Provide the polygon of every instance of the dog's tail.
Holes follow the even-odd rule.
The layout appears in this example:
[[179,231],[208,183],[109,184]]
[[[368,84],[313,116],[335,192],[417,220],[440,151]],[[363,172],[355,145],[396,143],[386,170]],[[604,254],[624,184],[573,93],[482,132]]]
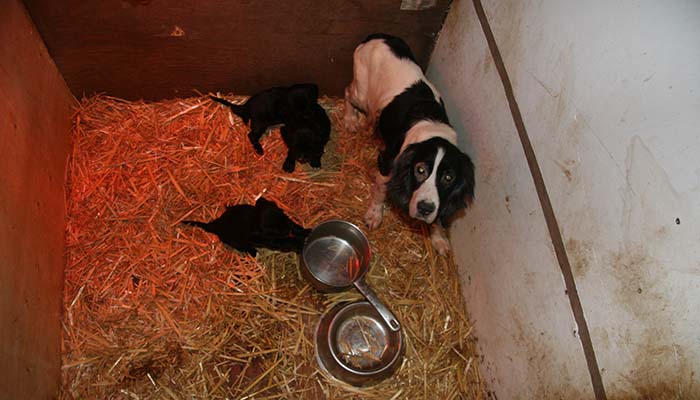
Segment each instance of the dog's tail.
[[208,232],[212,233],[209,224],[204,222],[188,220],[185,220],[181,223],[188,225],[198,227]]
[[242,118],[245,123],[248,123],[250,119],[250,114],[247,102],[241,105],[235,104],[224,99],[214,96],[210,95],[209,97],[214,101],[225,105],[229,107],[233,112],[233,113]]

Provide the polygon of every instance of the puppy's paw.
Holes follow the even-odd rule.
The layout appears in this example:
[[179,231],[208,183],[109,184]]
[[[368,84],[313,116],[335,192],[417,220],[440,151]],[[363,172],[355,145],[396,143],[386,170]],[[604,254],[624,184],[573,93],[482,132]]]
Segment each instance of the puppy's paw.
[[383,217],[383,206],[380,202],[379,204],[374,204],[370,205],[370,206],[365,214],[364,219],[367,227],[371,230],[378,228],[382,221]]
[[284,162],[283,166],[283,170],[286,172],[291,173],[294,171],[295,167],[295,163],[296,162],[287,160],[287,161]]

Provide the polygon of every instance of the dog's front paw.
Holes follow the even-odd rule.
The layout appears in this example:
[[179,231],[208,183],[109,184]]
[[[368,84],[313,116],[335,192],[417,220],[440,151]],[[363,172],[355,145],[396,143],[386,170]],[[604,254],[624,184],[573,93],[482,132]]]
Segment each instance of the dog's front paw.
[[370,230],[376,229],[381,224],[383,216],[383,206],[380,202],[379,204],[374,204],[370,205],[370,206],[365,214],[364,219],[367,226]]
[[264,154],[263,148],[259,141],[259,137],[255,137],[257,136],[251,131],[248,135],[249,140],[254,149],[257,154],[262,155]]
[[447,238],[443,229],[433,226],[431,231],[430,238],[434,249],[442,256],[446,256],[449,254],[451,247],[448,238]]
[[438,253],[439,255],[443,256],[447,256],[449,253],[451,248],[449,241],[445,238],[443,237],[437,238],[434,237],[430,239],[434,248]]

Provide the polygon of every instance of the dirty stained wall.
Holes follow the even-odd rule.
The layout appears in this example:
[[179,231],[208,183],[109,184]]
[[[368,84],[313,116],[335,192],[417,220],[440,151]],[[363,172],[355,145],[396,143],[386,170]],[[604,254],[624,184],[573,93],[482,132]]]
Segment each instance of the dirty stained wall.
[[492,391],[501,399],[564,398],[568,399],[593,398],[590,379],[562,278],[528,166],[488,47],[471,1],[454,2],[438,41],[427,74],[441,91],[452,123],[462,135],[459,145],[473,157],[476,167],[476,199],[473,206],[451,229],[451,237],[456,259],[460,267],[463,288],[478,340],[479,350],[484,357],[481,367]]
[[502,39],[505,59],[559,219],[609,398],[622,398],[630,396],[689,398],[700,397],[700,336],[697,329],[700,324],[700,256],[699,238],[700,170],[698,163],[700,112],[700,28],[700,3],[693,1],[662,2],[648,1],[592,2],[548,1],[526,2],[515,8],[491,6],[491,16]]
[[[700,149],[700,46],[699,3],[695,1],[659,2],[650,1],[584,2],[547,0],[514,2],[488,1],[483,4],[509,75],[560,226],[608,398],[700,398],[700,346],[700,295],[700,227],[700,168],[696,157]],[[552,269],[547,253],[531,256],[542,237],[537,237],[539,225],[513,211],[526,205],[530,190],[526,171],[514,171],[508,136],[515,136],[507,121],[511,113],[503,106],[494,111],[485,110],[484,102],[496,103],[503,86],[487,77],[492,71],[487,50],[471,35],[482,36],[471,2],[456,2],[442,33],[429,70],[445,93],[448,106],[470,136],[464,146],[474,148],[480,173],[476,207],[452,229],[453,242],[464,243],[456,254],[465,276],[465,294],[470,305],[496,392],[509,394],[505,398],[526,398],[518,389],[519,380],[503,381],[504,376],[519,377],[509,369],[535,338],[533,329],[520,344],[520,326],[542,326],[542,315],[562,313],[557,296],[542,302],[548,291],[530,288],[524,271]],[[535,349],[545,359],[554,359],[566,348],[555,340],[547,348]],[[512,307],[519,311],[519,319],[506,315]],[[538,280],[539,288],[550,287]],[[492,228],[480,229],[488,221]],[[504,280],[505,289],[495,283]],[[538,213],[529,207],[522,211]]]
[[60,377],[60,320],[62,305],[65,212],[64,193],[64,171],[70,147],[69,141],[72,97],[64,81],[48,55],[20,1],[2,1],[0,8],[0,113],[0,399],[48,399],[57,396]]

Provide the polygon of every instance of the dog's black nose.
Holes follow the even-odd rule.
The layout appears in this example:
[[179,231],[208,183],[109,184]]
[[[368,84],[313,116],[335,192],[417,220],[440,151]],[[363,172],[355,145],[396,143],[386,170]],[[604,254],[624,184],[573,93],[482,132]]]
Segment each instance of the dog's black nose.
[[421,215],[426,216],[432,213],[435,209],[435,205],[434,203],[422,200],[418,202],[417,207],[418,211]]

